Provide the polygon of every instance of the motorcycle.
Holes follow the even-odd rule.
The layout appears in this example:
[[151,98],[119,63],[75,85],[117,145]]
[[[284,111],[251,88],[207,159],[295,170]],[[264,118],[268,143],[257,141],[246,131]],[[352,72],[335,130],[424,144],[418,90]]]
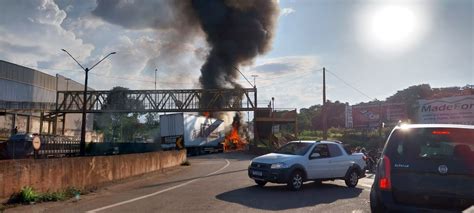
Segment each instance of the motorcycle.
[[368,153],[364,152],[364,159],[366,163],[366,167],[365,169],[370,173],[375,173],[377,165],[378,158],[374,151],[369,151]]

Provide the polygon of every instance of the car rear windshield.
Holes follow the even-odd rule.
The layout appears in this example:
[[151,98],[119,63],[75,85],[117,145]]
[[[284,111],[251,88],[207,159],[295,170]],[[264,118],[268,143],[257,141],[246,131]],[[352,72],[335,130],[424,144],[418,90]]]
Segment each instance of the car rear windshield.
[[279,148],[275,153],[285,154],[296,155],[300,155],[302,156],[309,150],[313,143],[299,142],[291,142]]
[[410,129],[398,129],[393,132],[388,142],[386,152],[389,156],[398,158],[409,159],[458,159],[471,160],[474,155],[474,129],[446,128],[412,128]]

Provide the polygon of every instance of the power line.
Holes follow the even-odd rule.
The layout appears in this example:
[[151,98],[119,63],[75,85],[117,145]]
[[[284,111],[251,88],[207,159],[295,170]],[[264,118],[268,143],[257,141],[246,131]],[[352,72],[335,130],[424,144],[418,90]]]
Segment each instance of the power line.
[[240,73],[244,78],[251,86],[251,87],[255,87],[254,86],[246,77],[237,67],[233,66],[232,67]]
[[[111,76],[103,74],[95,73],[91,72],[90,75],[92,75],[104,78],[110,79],[114,79],[132,81],[137,81],[147,83],[155,83],[155,81],[143,79],[126,77]],[[85,71],[72,69],[70,70],[65,70],[49,68],[45,68],[32,66],[28,66],[28,67],[37,69],[50,70],[55,71],[59,71],[59,73],[69,72],[71,71],[75,72],[79,72],[83,73]],[[175,84],[190,85],[194,83],[191,83],[175,82],[161,81],[157,81],[157,83],[164,84]]]
[[359,93],[368,98],[371,100],[375,100],[374,99],[365,93],[353,86],[344,80],[333,72],[328,70],[327,68],[326,71],[331,74],[345,84]]
[[[297,80],[303,80],[300,78],[307,76],[311,74],[313,74],[313,72],[317,72],[322,71],[322,67],[321,69],[313,70],[302,72],[299,74],[303,73],[303,75],[300,75],[284,81],[274,82],[271,83],[266,85],[260,86],[259,87],[259,88],[263,88],[271,86],[274,86],[275,84],[279,84],[291,82]],[[265,79],[268,80],[270,79]],[[275,79],[274,77],[273,79]]]
[[[285,83],[297,80],[299,80],[299,78],[304,77],[313,72],[323,71],[322,70],[322,68],[320,68],[316,70],[310,70],[302,72],[298,72],[296,78],[293,73],[287,75],[282,75],[269,78],[263,77],[262,80],[271,80],[283,78],[287,78],[288,76],[289,75],[293,75],[291,79],[283,81],[275,82],[265,85],[259,87],[259,88],[268,87],[276,84]],[[137,78],[126,77],[112,76],[107,75],[98,73],[91,72],[89,74],[100,77],[110,79],[114,79],[130,81],[136,81],[144,83],[154,84],[155,82],[155,81]],[[78,72],[83,73],[83,71],[81,70],[73,69],[69,70],[50,68],[39,67],[31,66],[26,66],[28,67],[38,69],[55,71],[60,73],[69,72]],[[174,85],[178,84],[179,85],[194,85],[194,83],[173,82],[165,81],[157,81],[156,83],[161,84]],[[239,69],[235,68],[244,78],[246,82],[253,86],[243,74]]]
[[[270,80],[282,78],[284,78],[290,75],[295,75],[295,73],[287,73],[289,74],[287,74],[276,76],[270,78],[264,77],[262,77],[259,79]],[[296,74],[297,74],[301,75],[296,77],[299,77],[306,76],[307,73],[318,72],[318,71],[322,71],[322,68],[318,68],[320,69],[312,70],[313,69],[301,72],[297,72]]]

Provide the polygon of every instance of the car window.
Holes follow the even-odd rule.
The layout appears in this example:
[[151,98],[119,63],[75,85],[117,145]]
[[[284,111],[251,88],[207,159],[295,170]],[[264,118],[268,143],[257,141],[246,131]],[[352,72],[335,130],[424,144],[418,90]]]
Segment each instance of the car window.
[[443,159],[447,160],[454,159],[463,159],[468,160],[474,156],[474,130],[458,129],[450,128],[452,129],[419,128],[421,129],[397,130],[395,131],[390,138],[387,149],[387,153],[393,157],[411,160],[418,159]]
[[335,144],[328,144],[329,151],[330,157],[337,157],[342,155],[342,152],[340,148]]
[[318,144],[314,149],[312,153],[312,154],[314,153],[318,153],[320,156],[317,158],[325,158],[330,157],[329,152],[329,150],[327,144]]
[[343,145],[344,151],[345,151],[347,155],[351,155],[352,153],[352,152],[349,146],[347,145]]
[[296,142],[292,142],[294,143],[289,143],[285,145],[278,149],[275,153],[283,154],[300,155],[305,155],[308,151],[312,145],[312,143]]

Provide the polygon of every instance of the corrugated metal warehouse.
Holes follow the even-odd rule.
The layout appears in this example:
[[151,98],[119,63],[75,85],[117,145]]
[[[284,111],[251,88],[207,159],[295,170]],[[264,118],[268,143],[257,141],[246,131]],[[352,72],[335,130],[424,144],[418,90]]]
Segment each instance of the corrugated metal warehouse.
[[[55,109],[56,95],[56,91],[77,90],[83,90],[84,86],[81,84],[63,76],[59,75],[54,76],[29,68],[5,61],[0,60],[0,141],[5,140],[14,132],[16,126],[18,133],[40,133],[40,119],[41,113],[46,114]],[[43,125],[42,134],[61,134],[78,137],[80,136],[81,122],[81,114],[68,114],[60,118],[56,126],[47,121],[43,121]],[[87,120],[87,133],[86,141],[97,141],[97,139],[92,137],[91,133],[93,122],[93,115],[88,115]]]

